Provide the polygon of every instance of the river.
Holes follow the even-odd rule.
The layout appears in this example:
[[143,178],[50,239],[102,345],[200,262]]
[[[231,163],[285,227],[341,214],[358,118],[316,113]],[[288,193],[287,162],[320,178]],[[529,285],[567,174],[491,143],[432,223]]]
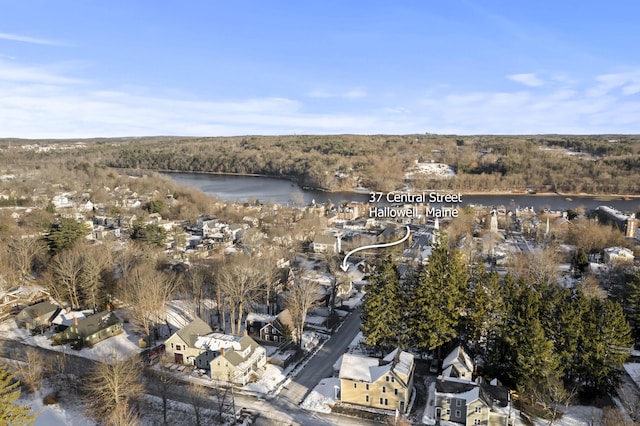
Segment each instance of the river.
[[[227,201],[249,202],[257,200],[261,202],[272,202],[285,205],[296,205],[307,204],[313,202],[324,203],[330,200],[335,204],[344,201],[367,202],[370,197],[370,193],[340,192],[326,192],[302,188],[290,180],[270,177],[208,174],[188,173],[164,173],[177,183],[182,185],[196,187],[205,193]],[[640,210],[640,199],[623,199],[619,197],[605,200],[601,197],[572,196],[515,194],[499,195],[462,195],[462,206],[470,204],[491,206],[522,207],[533,207],[536,211],[546,208],[554,210],[563,210],[582,207],[589,210],[601,205],[610,206],[622,211],[635,213]]]

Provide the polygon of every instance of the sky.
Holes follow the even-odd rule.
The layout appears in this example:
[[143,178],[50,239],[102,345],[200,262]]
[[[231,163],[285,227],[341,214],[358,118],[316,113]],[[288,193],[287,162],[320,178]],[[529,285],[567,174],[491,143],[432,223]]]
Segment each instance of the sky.
[[318,134],[551,134],[640,133],[640,2],[573,0],[502,1],[480,0],[417,1],[337,0],[307,1],[266,0],[206,1],[124,0],[96,1],[0,0],[0,137],[41,138],[72,138],[167,135],[204,136]]

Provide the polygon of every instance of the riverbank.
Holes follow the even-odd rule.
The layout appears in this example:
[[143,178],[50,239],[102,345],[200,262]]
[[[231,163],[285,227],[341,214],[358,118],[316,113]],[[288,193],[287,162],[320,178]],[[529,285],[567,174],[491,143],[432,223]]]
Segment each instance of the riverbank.
[[[322,204],[330,202],[334,205],[351,202],[367,204],[372,202],[371,191],[357,192],[330,192],[306,189],[287,179],[262,176],[253,176],[206,173],[198,173],[178,172],[165,175],[178,184],[197,188],[208,195],[214,196],[224,201],[273,203],[300,207],[311,204]],[[542,210],[594,209],[603,204],[624,212],[637,213],[640,209],[640,197],[627,195],[577,194],[561,194],[549,192],[532,194],[524,192],[504,191],[477,191],[467,193],[461,192],[461,202],[456,205],[508,206],[533,208],[537,211]],[[386,206],[386,197],[376,197],[373,201]],[[433,191],[442,194],[454,191],[438,191],[427,189],[427,193]]]
[[[611,194],[589,193],[568,193],[548,192],[520,190],[504,191],[477,191],[429,189],[422,192],[434,191],[444,193],[459,193],[463,196],[522,196],[572,198],[592,198],[596,200],[605,202],[618,200],[631,201],[635,199],[640,200],[640,194]],[[303,190],[323,192],[329,194],[342,194],[346,193],[361,194],[368,194],[374,192],[378,193],[381,191],[377,191],[367,188],[359,187],[330,189],[315,187],[301,186],[295,176],[283,175],[276,176],[259,174],[245,173],[232,173],[209,171],[211,172],[199,171],[190,171],[168,170],[163,169],[159,170],[150,170],[150,171],[167,174],[182,174],[223,176],[254,177],[285,180],[294,183]],[[405,189],[393,191],[396,192],[406,192]]]

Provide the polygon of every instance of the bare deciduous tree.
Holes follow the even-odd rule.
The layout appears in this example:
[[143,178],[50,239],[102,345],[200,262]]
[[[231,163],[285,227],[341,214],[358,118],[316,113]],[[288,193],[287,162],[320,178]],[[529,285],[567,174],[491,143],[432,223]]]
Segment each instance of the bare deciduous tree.
[[106,362],[96,364],[88,378],[85,385],[88,398],[88,405],[93,413],[97,418],[108,419],[108,423],[115,425],[128,425],[135,421],[135,415],[132,409],[132,403],[143,391],[143,385],[141,381],[141,370],[138,358],[123,359],[115,354]]
[[129,273],[121,287],[121,296],[130,306],[130,311],[136,324],[149,341],[155,339],[155,328],[161,320],[166,322],[166,307],[177,287],[177,281],[174,276],[159,271],[147,264],[143,264],[134,267]]
[[45,254],[47,250],[46,244],[39,238],[35,237],[26,237],[24,238],[15,238],[8,243],[8,251],[10,262],[22,279],[27,278],[31,275],[34,258]]
[[40,389],[47,367],[47,360],[43,356],[40,350],[29,346],[26,351],[25,362],[20,364],[16,372],[20,379],[21,383],[26,389],[30,393],[34,392]]
[[287,292],[286,297],[286,304],[291,314],[294,330],[294,336],[299,348],[301,345],[304,325],[308,311],[318,301],[318,286],[316,282],[310,280],[298,279],[292,285]]
[[62,251],[55,255],[51,262],[52,281],[53,291],[63,299],[60,300],[66,300],[74,308],[80,308],[80,288],[82,280],[83,256],[82,250],[73,247]]
[[208,394],[206,389],[201,385],[191,382],[189,386],[188,395],[189,393],[189,401],[193,409],[194,415],[194,421],[196,426],[201,426],[203,423],[203,410],[205,407]]
[[252,258],[244,257],[237,257],[220,268],[219,279],[219,285],[223,294],[228,301],[231,317],[231,330],[232,334],[239,334],[242,327],[242,319],[246,308],[258,298],[258,291],[263,283],[264,277],[259,267]]
[[104,288],[104,284],[102,278],[103,271],[112,264],[111,251],[103,245],[83,246],[83,264],[80,284],[85,300],[92,308],[97,309],[101,305],[100,300],[100,294]]

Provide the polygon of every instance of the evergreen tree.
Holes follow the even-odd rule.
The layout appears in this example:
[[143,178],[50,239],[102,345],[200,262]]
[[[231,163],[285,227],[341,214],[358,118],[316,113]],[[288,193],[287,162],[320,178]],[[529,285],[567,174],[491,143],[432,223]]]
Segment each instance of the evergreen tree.
[[16,403],[20,396],[20,382],[11,374],[8,371],[4,365],[0,364],[0,424],[14,426],[33,425],[37,414],[33,414],[28,406]]
[[55,254],[63,250],[71,247],[79,238],[87,236],[91,231],[85,224],[69,218],[62,218],[58,221],[50,224],[49,229],[45,232],[44,239],[48,247],[51,254]]
[[597,298],[590,298],[585,303],[586,307],[582,319],[583,330],[578,348],[579,369],[581,377],[588,387],[599,393],[604,393],[612,389],[619,381],[621,367],[629,355],[632,346],[631,329],[624,316],[622,308],[619,304],[610,300],[601,300]]
[[368,281],[366,294],[363,299],[363,309],[361,317],[361,329],[365,338],[365,343],[378,349],[387,350],[399,344],[400,337],[402,333],[401,312],[401,290],[398,272],[396,264],[392,262],[391,258],[387,257],[384,261],[379,262],[374,273]]
[[640,340],[640,269],[635,274],[626,276],[626,289],[627,297],[625,298],[625,302],[628,309],[628,317],[633,328],[633,335],[636,341]]
[[554,312],[555,322],[554,326],[550,327],[549,332],[552,339],[555,343],[554,348],[563,371],[564,381],[569,384],[574,384],[578,377],[579,361],[577,355],[579,352],[580,341],[583,330],[582,317],[584,308],[584,304],[571,289],[563,289],[559,295],[559,301],[555,306]]
[[483,263],[480,263],[472,272],[468,287],[464,296],[466,303],[464,311],[458,328],[461,334],[466,336],[469,341],[477,345],[480,350],[486,351],[486,347],[489,334],[495,331],[500,321],[504,320],[504,306],[503,293],[499,276],[495,271],[488,272]]
[[509,325],[505,339],[510,347],[509,366],[508,370],[511,378],[518,388],[529,391],[541,380],[557,372],[559,362],[553,350],[553,342],[546,336],[541,322],[538,316],[540,309],[540,296],[534,288],[524,282],[520,284],[518,302],[514,306],[513,316]]
[[580,247],[575,253],[572,259],[572,266],[574,269],[576,276],[580,276],[587,271],[589,265],[589,261],[587,253]]
[[143,243],[153,246],[163,247],[167,236],[167,230],[156,224],[145,224],[138,222],[133,225],[131,233],[131,239]]
[[[508,368],[511,351],[510,344],[505,340],[508,333],[508,325],[512,323],[513,311],[515,306],[517,306],[517,298],[516,285],[511,274],[507,273],[503,279],[499,291],[494,290],[502,296],[499,302],[499,314],[494,317],[492,325],[488,330],[485,355],[486,363],[485,368],[486,372],[490,375],[501,377],[508,377]],[[491,284],[493,287],[495,284],[492,279]]]
[[458,249],[448,247],[446,234],[439,234],[434,245],[426,267],[418,268],[413,299],[408,301],[408,309],[413,312],[412,320],[408,325],[408,333],[414,346],[423,349],[432,350],[452,340],[457,334],[456,330],[464,304],[463,300],[468,280],[468,273]]

